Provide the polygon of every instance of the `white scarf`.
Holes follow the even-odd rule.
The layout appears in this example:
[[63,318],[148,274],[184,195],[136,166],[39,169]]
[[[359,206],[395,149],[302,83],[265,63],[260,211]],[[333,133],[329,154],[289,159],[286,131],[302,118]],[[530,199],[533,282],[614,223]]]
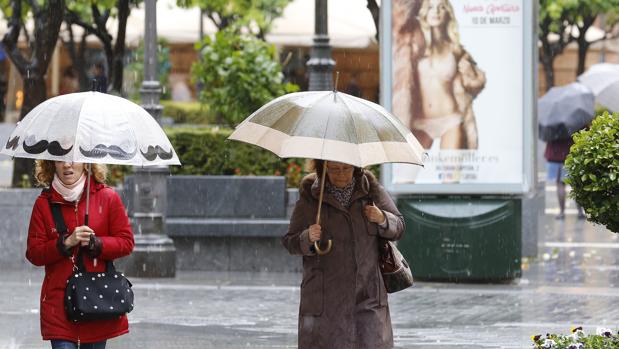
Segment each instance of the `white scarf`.
[[70,185],[66,185],[60,180],[56,174],[55,174],[52,182],[52,186],[66,201],[73,202],[79,199],[84,189],[84,185],[86,178],[85,172],[83,172],[81,177],[74,183]]

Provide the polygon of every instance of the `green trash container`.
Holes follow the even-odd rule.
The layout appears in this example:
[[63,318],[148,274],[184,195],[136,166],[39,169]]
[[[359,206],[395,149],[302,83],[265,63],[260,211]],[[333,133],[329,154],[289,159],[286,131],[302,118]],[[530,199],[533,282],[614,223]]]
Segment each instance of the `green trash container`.
[[510,198],[489,199],[485,198],[458,198],[448,197],[430,199],[409,197],[398,199],[398,206],[406,221],[406,233],[397,246],[410,264],[414,276],[419,280],[486,282],[514,279],[521,276],[521,200]]

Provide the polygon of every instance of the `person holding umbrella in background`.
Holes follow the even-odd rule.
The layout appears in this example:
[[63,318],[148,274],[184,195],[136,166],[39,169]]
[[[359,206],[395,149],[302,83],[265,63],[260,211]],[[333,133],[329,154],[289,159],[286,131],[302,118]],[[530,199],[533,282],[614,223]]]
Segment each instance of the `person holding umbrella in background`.
[[[44,340],[51,340],[52,349],[70,349],[75,348],[104,349],[107,339],[128,333],[128,323],[126,315],[116,319],[84,322],[73,322],[68,320],[64,308],[64,297],[67,280],[74,270],[74,255],[80,250],[87,270],[97,272],[106,272],[106,261],[129,255],[134,248],[134,240],[127,214],[119,196],[114,190],[104,184],[106,177],[106,166],[101,164],[91,164],[91,173],[87,172],[83,163],[42,160],[36,160],[35,177],[38,183],[45,188],[35,202],[28,231],[26,257],[33,265],[45,267],[45,276],[41,291],[40,308],[41,334]],[[67,228],[66,232],[57,231],[51,206],[57,203]],[[88,225],[84,224],[84,215],[86,208],[86,190],[90,191],[89,199],[91,207]],[[90,187],[87,186],[87,176],[91,176]]]
[[[564,86],[551,88],[547,93],[538,100],[538,137],[547,144],[544,155],[547,162],[547,181],[556,183],[559,212],[555,219],[563,220],[565,216],[565,210],[566,188],[564,180],[568,175],[564,168],[564,162],[573,143],[572,135],[590,124],[594,117],[595,98],[593,92],[586,86],[578,82],[575,82]],[[577,205],[579,219],[585,218],[582,208]]]
[[[570,138],[562,139],[547,141],[544,156],[547,161],[547,181],[556,183],[557,191],[557,195],[559,206],[559,213],[555,218],[559,220],[565,219],[566,191],[566,185],[564,181],[567,176],[564,166],[564,162],[574,141]],[[578,219],[584,219],[585,216],[581,207],[577,203],[576,205],[578,212]]]

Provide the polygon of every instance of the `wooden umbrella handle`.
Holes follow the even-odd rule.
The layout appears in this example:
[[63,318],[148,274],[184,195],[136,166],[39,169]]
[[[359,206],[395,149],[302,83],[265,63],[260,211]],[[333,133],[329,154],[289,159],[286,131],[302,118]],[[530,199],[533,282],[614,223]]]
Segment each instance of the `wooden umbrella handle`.
[[[323,162],[323,166],[321,178],[321,185],[319,198],[318,209],[316,219],[316,224],[320,224],[321,207],[323,199],[325,182],[326,174],[327,161],[326,160]],[[331,251],[332,247],[332,240],[328,238],[327,247],[325,250],[322,250],[319,245],[318,241],[314,241],[314,247],[318,255],[326,255]]]
[[331,251],[332,247],[332,240],[330,239],[328,239],[327,243],[327,247],[324,251],[320,249],[318,241],[315,241],[314,243],[314,247],[318,255],[325,255],[329,253]]

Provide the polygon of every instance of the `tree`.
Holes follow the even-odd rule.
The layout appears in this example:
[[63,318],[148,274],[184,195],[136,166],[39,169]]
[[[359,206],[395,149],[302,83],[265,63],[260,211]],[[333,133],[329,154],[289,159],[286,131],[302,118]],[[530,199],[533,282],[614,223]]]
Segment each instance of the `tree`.
[[[67,3],[65,21],[68,33],[68,38],[65,44],[68,49],[75,68],[78,72],[82,89],[88,89],[87,70],[84,56],[86,39],[87,35],[95,35],[102,44],[108,68],[107,75],[112,90],[120,93],[122,89],[124,60],[126,48],[125,42],[127,21],[132,7],[137,7],[141,0],[81,0]],[[116,17],[118,21],[117,26],[117,34],[115,41],[107,26],[108,19]],[[79,47],[76,47],[73,30],[73,24],[81,27],[83,32]]]
[[603,37],[589,42],[584,35],[594,24],[601,14],[607,14],[607,27],[612,29],[616,23],[619,12],[619,0],[589,0],[585,1],[573,0],[539,0],[539,39],[542,45],[538,55],[545,72],[547,90],[554,86],[554,59],[563,52],[566,46],[572,42],[576,42],[578,47],[578,59],[576,75],[582,74],[585,69],[586,56],[589,48],[593,43],[612,38],[611,30],[606,31]]
[[200,91],[199,100],[215,112],[219,120],[230,126],[234,126],[269,100],[284,94],[298,90],[297,86],[284,82],[280,64],[278,63],[274,46],[262,41],[251,35],[237,33],[232,29],[228,28],[217,32],[214,38],[206,36],[200,47],[199,60],[192,66],[192,75],[196,83],[205,87]]
[[184,7],[198,6],[203,12],[220,31],[234,26],[235,30],[245,29],[264,41],[266,34],[270,31],[273,21],[282,15],[285,8],[292,0],[178,0],[177,5]]
[[375,37],[378,43],[380,40],[380,24],[379,20],[380,16],[380,8],[376,0],[367,0],[367,7],[371,14],[373,19],[374,25],[376,30],[376,34]]
[[[63,19],[65,0],[50,0],[42,1],[30,0],[26,1],[20,0],[2,0],[0,4],[0,8],[5,17],[8,18],[8,29],[2,40],[8,57],[15,66],[23,80],[24,99],[20,115],[20,120],[35,107],[46,99],[46,90],[45,77],[57,42],[61,24]],[[28,175],[32,178],[34,166],[32,160],[22,159],[16,159],[14,163],[13,185],[17,186],[21,181],[24,174]],[[24,51],[19,47],[18,42],[22,31],[27,42],[27,47]],[[32,18],[34,23],[33,33],[29,33],[25,23],[27,18]]]
[[616,22],[619,5],[619,0],[588,0],[586,1],[576,1],[575,6],[570,6],[571,11],[572,25],[578,29],[578,35],[572,31],[572,36],[578,45],[578,62],[576,75],[581,75],[585,69],[586,54],[590,46],[596,42],[609,39],[613,36],[607,30],[602,37],[593,41],[587,41],[584,34],[592,27],[600,15],[604,14],[608,15],[606,24],[608,28],[612,28]]
[[539,0],[539,11],[538,26],[539,24],[538,38],[541,43],[541,47],[539,51],[539,60],[542,65],[544,72],[546,85],[545,86],[548,91],[555,83],[554,76],[554,62],[557,56],[563,52],[566,46],[574,40],[574,39],[567,29],[570,26],[569,19],[571,15],[569,7],[563,3],[571,1],[542,0]]

